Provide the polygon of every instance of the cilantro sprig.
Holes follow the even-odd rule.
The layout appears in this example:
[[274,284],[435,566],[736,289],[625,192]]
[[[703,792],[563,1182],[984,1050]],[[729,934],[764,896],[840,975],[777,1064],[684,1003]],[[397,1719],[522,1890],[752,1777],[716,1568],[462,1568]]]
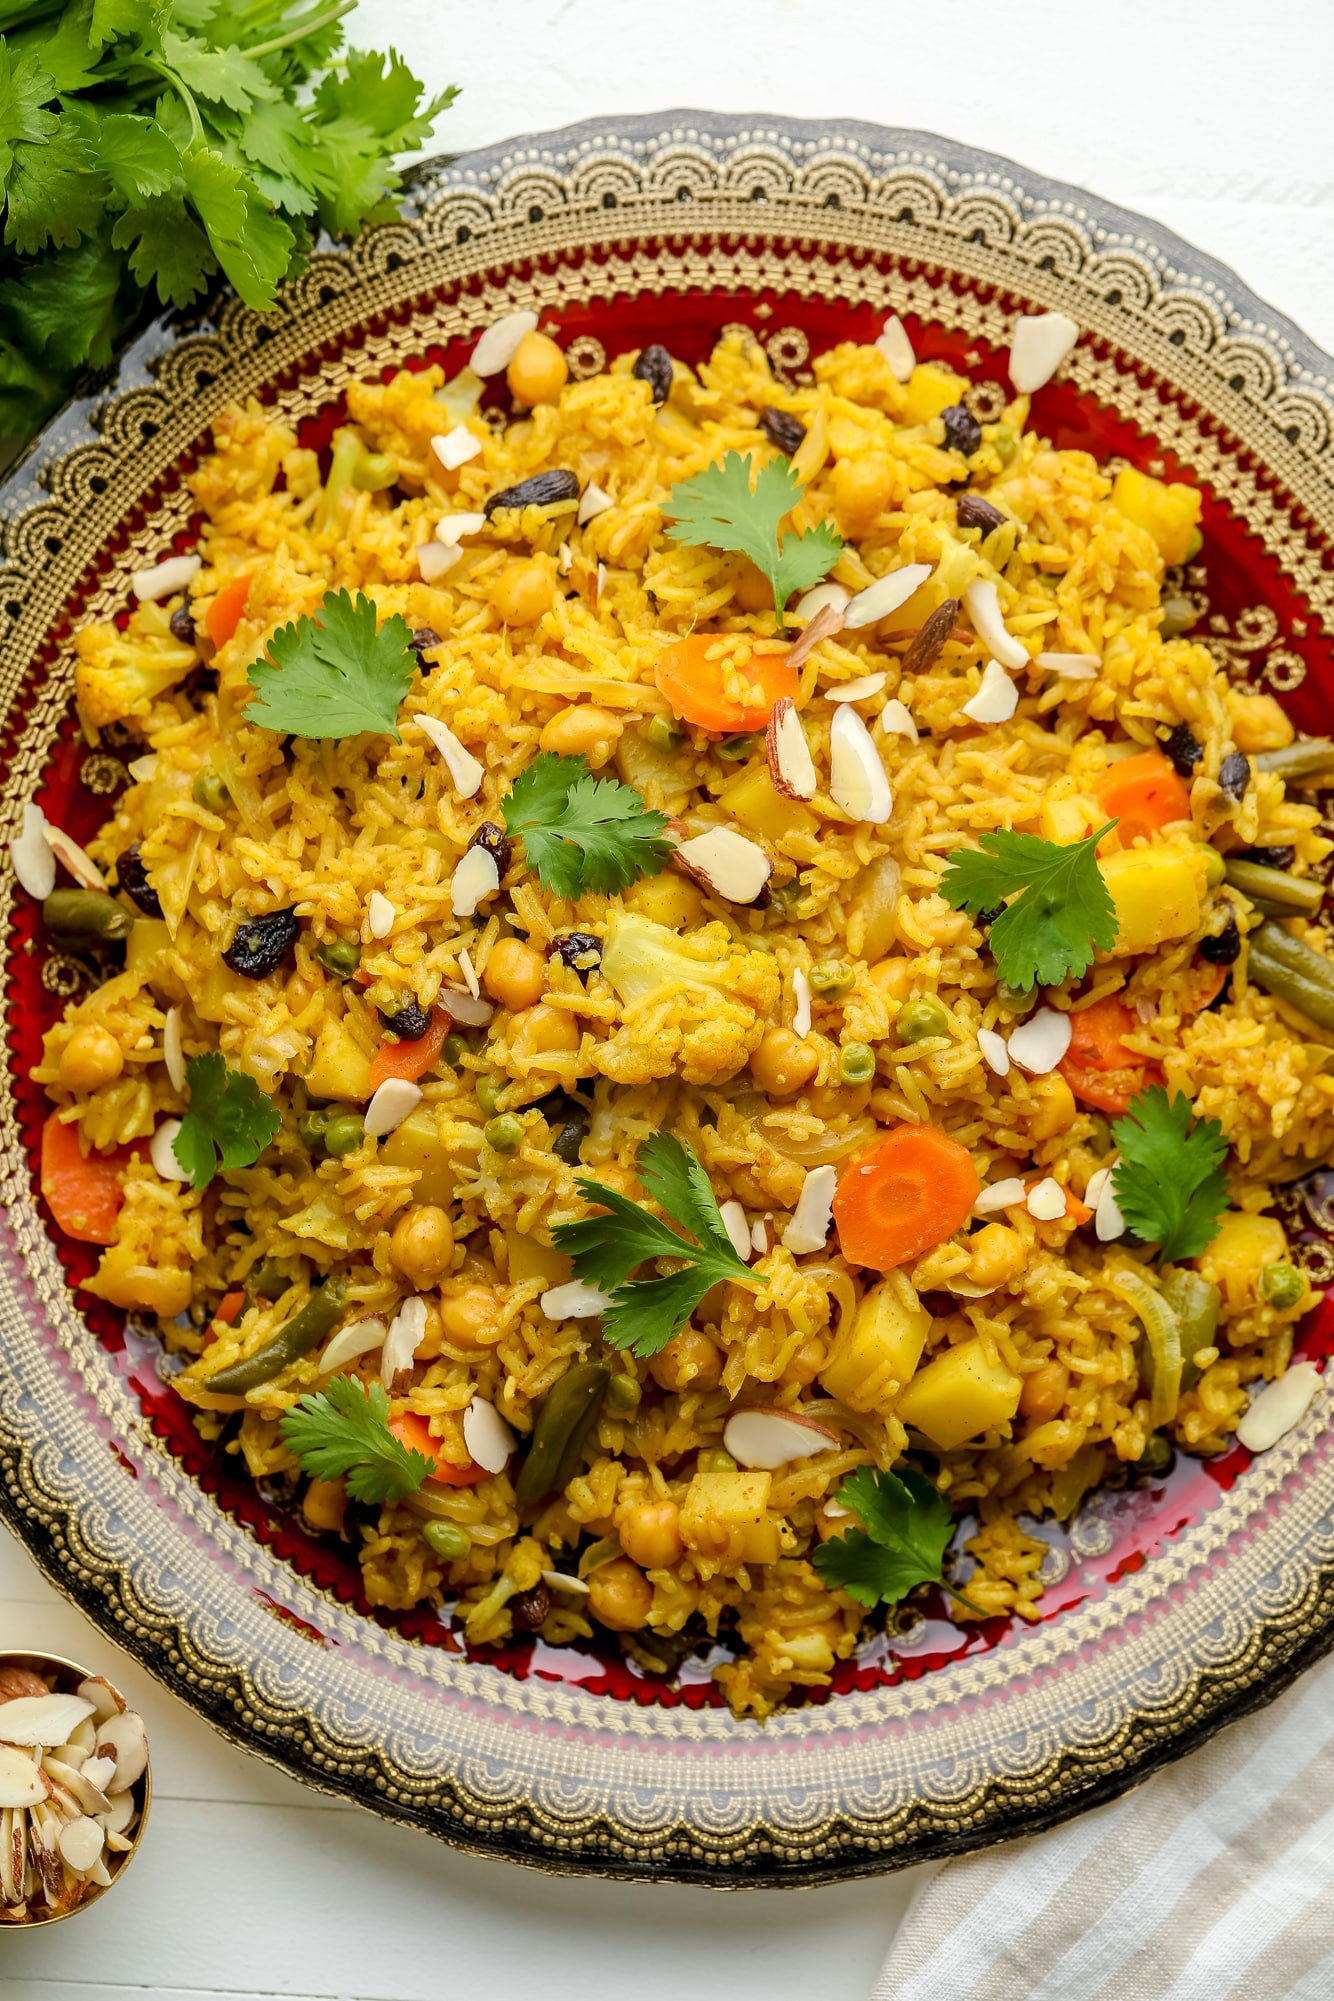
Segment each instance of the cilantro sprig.
[[754,473],[751,456],[729,451],[721,462],[674,486],[663,512],[673,517],[666,532],[675,542],[746,555],[768,577],[774,596],[776,618],[780,621],[789,598],[823,580],[838,559],[844,543],[829,521],[802,532],[781,533],[781,523],[803,494],[802,483],[786,459],[772,458]]
[[416,1491],[435,1469],[432,1461],[394,1436],[388,1429],[389,1398],[382,1384],[373,1382],[367,1389],[353,1376],[335,1375],[324,1390],[307,1393],[283,1414],[278,1427],[284,1443],[309,1477],[322,1480],[346,1479],[348,1496],[357,1501],[373,1503],[398,1500]]
[[1129,1228],[1143,1242],[1157,1245],[1164,1262],[1197,1257],[1215,1237],[1228,1199],[1227,1179],[1220,1167],[1229,1147],[1220,1123],[1210,1118],[1194,1119],[1192,1106],[1182,1094],[1170,1100],[1164,1087],[1155,1084],[1138,1093],[1111,1131],[1120,1156],[1111,1176],[1114,1195]]
[[397,710],[419,670],[406,622],[395,613],[377,627],[376,607],[368,598],[341,590],[326,595],[315,616],[303,616],[273,633],[263,658],[251,664],[247,674],[257,696],[244,711],[247,720],[278,733],[314,739],[340,739],[366,732],[387,733],[398,741]]
[[897,1474],[863,1466],[847,1478],[835,1493],[837,1503],[851,1511],[861,1524],[834,1537],[813,1551],[812,1563],[827,1585],[844,1590],[864,1607],[898,1602],[920,1584],[939,1584],[973,1610],[979,1610],[944,1580],[943,1559],[954,1527],[948,1502],[926,1479],[909,1469]]
[[[613,1346],[644,1358],[659,1353],[688,1320],[706,1293],[720,1281],[756,1285],[758,1281],[729,1241],[709,1179],[693,1150],[669,1135],[658,1134],[640,1149],[636,1171],[649,1196],[689,1234],[687,1238],[639,1205],[593,1179],[581,1176],[576,1184],[584,1196],[610,1213],[554,1225],[552,1239],[572,1256],[575,1276],[609,1292],[610,1302],[601,1317],[605,1339]],[[669,1273],[634,1279],[629,1275],[644,1264],[670,1259],[676,1268]]]
[[187,306],[221,273],[257,311],[272,307],[280,279],[305,264],[318,228],[343,236],[392,214],[399,181],[394,154],[422,145],[455,91],[429,96],[398,55],[342,50],[341,20],[352,0],[69,0],[3,0],[0,11],[0,440],[22,441],[60,403],[82,368],[106,366],[118,341],[157,304]]
[[1110,951],[1115,944],[1118,926],[1115,907],[1096,860],[1097,845],[1117,823],[1113,820],[1083,841],[1063,846],[1029,834],[1001,831],[981,835],[979,850],[966,850],[951,858],[941,882],[941,893],[952,906],[982,919],[1001,908],[990,924],[989,943],[1001,979],[1017,990],[1054,985],[1085,972],[1092,963],[1095,949]]
[[229,1068],[222,1053],[214,1051],[192,1058],[185,1067],[190,1106],[172,1143],[173,1155],[197,1191],[207,1187],[219,1169],[231,1170],[253,1165],[277,1133],[281,1122],[278,1110],[250,1075]]
[[584,757],[544,752],[522,772],[501,804],[507,833],[522,839],[528,863],[548,891],[569,901],[585,892],[613,894],[642,876],[659,873],[673,852],[665,814],[647,808],[638,790],[615,779],[594,777]]

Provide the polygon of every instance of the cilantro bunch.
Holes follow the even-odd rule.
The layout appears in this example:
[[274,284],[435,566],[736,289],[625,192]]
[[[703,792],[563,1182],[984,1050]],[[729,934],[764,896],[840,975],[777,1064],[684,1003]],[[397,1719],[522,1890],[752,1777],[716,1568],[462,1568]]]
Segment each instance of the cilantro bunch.
[[423,100],[423,86],[396,55],[342,50],[341,20],[354,0],[66,0],[0,0],[0,449],[20,442],[58,406],[83,369],[107,366],[119,341],[155,306],[187,306],[221,273],[256,310],[272,306],[280,280],[305,262],[318,229],[342,236],[394,212],[395,154],[423,143],[454,90]]

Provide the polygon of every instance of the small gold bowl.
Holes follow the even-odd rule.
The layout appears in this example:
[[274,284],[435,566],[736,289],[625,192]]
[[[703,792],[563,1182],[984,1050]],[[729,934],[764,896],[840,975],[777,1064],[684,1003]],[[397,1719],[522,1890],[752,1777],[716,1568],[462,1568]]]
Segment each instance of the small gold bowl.
[[[151,1752],[144,1771],[129,1789],[139,1810],[130,1840],[132,1847],[118,1854],[105,1847],[102,1856],[112,1880],[107,1886],[89,1885],[88,1891],[79,1902],[65,1910],[45,1911],[18,1919],[9,1918],[0,1903],[0,1938],[9,1927],[21,1931],[54,1924],[96,1906],[103,1896],[115,1889],[138,1852],[149,1815],[152,1793]],[[80,1683],[89,1679],[102,1679],[124,1705],[125,1697],[108,1678],[65,1657],[44,1651],[0,1648],[0,1673],[7,1669],[23,1669],[53,1683],[53,1693],[75,1693]]]

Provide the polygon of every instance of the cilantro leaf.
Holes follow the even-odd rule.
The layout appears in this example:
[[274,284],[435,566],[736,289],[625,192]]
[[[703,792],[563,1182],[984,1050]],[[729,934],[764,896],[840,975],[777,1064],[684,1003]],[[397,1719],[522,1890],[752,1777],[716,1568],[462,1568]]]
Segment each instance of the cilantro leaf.
[[791,530],[781,535],[781,523],[804,491],[788,460],[772,458],[753,477],[752,458],[729,451],[724,459],[674,487],[663,511],[673,517],[667,531],[671,540],[693,546],[706,545],[722,551],[745,554],[769,578],[774,594],[776,617],[780,620],[789,597],[818,583],[835,564],[844,544],[828,521],[799,534]]
[[1016,989],[1057,985],[1067,977],[1081,975],[1093,961],[1094,948],[1109,952],[1115,944],[1118,929],[1115,908],[1096,860],[1097,843],[1117,824],[1113,820],[1083,841],[1063,846],[1032,835],[1003,831],[981,835],[979,851],[966,850],[951,858],[939,888],[951,906],[978,917],[1004,903],[1005,907],[990,927],[989,944],[1002,980]]
[[49,242],[59,246],[72,244],[100,220],[103,187],[92,151],[76,128],[44,107],[56,96],[55,82],[33,54],[14,52],[0,36],[0,195],[6,203],[4,241],[22,256],[31,255]]
[[97,118],[88,106],[79,106],[80,124],[95,141],[99,166],[111,184],[114,194],[126,204],[168,192],[181,176],[181,156],[169,137],[148,118],[124,114],[111,114]]
[[272,731],[316,739],[339,739],[367,732],[386,733],[398,740],[397,718],[399,707],[418,671],[416,656],[409,650],[409,626],[395,613],[377,628],[375,604],[359,593],[355,603],[345,590],[327,594],[314,617],[304,616],[272,634],[265,657],[251,665],[248,676],[257,697],[244,712],[246,719]]
[[281,1120],[277,1109],[250,1075],[230,1069],[221,1053],[213,1051],[191,1059],[186,1068],[189,1108],[173,1143],[173,1154],[197,1191],[208,1186],[220,1166],[227,1171],[252,1165],[278,1132]]
[[246,113],[259,101],[276,97],[279,90],[253,58],[234,44],[222,49],[211,48],[194,36],[182,36],[169,29],[162,36],[163,60],[195,97],[222,104],[235,111]]
[[22,339],[26,350],[50,366],[68,371],[87,361],[100,368],[111,360],[114,343],[124,321],[119,298],[124,270],[106,235],[98,232],[67,248],[50,252],[23,267],[21,275],[6,281],[0,293],[0,315]]
[[813,1552],[811,1561],[827,1585],[843,1589],[864,1607],[898,1602],[920,1583],[943,1583],[943,1557],[954,1527],[947,1501],[929,1482],[909,1469],[900,1474],[862,1467],[838,1488],[835,1500],[858,1517],[862,1525],[830,1539]]
[[[719,1282],[757,1284],[754,1275],[729,1242],[708,1177],[695,1154],[670,1135],[657,1134],[641,1147],[636,1168],[646,1190],[665,1212],[690,1233],[692,1241],[620,1193],[584,1176],[576,1183],[583,1195],[610,1213],[554,1225],[552,1239],[571,1254],[575,1275],[611,1294],[601,1321],[608,1344],[644,1357],[659,1353],[685,1324],[706,1293]],[[631,1280],[630,1274],[644,1263],[669,1258],[679,1268],[666,1275]]]
[[180,195],[166,194],[125,210],[114,222],[111,236],[112,246],[129,252],[128,264],[132,276],[147,291],[153,287],[164,304],[186,305],[201,294],[218,267],[207,237],[187,209]]
[[594,777],[584,757],[543,753],[522,772],[501,804],[507,832],[523,839],[527,859],[545,889],[570,901],[586,891],[609,894],[623,889],[641,876],[659,873],[672,853],[666,815],[647,808],[637,790],[615,779]]
[[280,1419],[279,1430],[284,1443],[299,1461],[303,1471],[315,1480],[346,1478],[348,1497],[368,1504],[399,1500],[416,1491],[435,1469],[429,1457],[405,1445],[388,1430],[389,1398],[380,1382],[364,1388],[357,1378],[343,1374],[332,1377],[323,1391],[305,1393]]
[[1198,1256],[1218,1233],[1219,1220],[1228,1200],[1227,1180],[1220,1168],[1229,1148],[1220,1123],[1210,1118],[1193,1120],[1191,1103],[1181,1094],[1169,1101],[1165,1088],[1156,1084],[1139,1093],[1111,1130],[1120,1157],[1111,1176],[1115,1197],[1129,1228],[1143,1242],[1157,1244],[1164,1261],[1173,1262]]

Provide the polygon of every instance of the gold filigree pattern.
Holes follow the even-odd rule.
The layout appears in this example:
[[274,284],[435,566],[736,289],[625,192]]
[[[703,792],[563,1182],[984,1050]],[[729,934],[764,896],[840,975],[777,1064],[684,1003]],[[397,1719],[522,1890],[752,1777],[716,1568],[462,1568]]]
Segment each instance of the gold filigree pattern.
[[[1116,1792],[1285,1683],[1334,1636],[1334,1454],[1317,1411],[1135,1571],[1047,1622],[929,1675],[777,1716],[762,1731],[714,1709],[644,1709],[536,1678],[521,1681],[368,1620],[291,1569],[194,1484],[156,1438],[129,1384],[92,1337],[33,1204],[11,1073],[0,1074],[0,1131],[10,1255],[0,1262],[0,1508],[53,1578],[142,1661],[230,1736],[317,1785],[459,1844],[544,1866],[725,1883],[805,1881],[888,1868],[1044,1826]],[[337,398],[352,375],[392,365],[517,307],[592,309],[610,330],[621,296],[709,291],[780,296],[783,325],[745,325],[785,372],[803,367],[797,301],[825,297],[947,319],[970,337],[996,336],[1017,308],[1062,307],[1088,329],[1070,364],[1077,387],[1112,404],[1191,467],[1281,559],[1317,630],[1334,631],[1334,427],[1329,364],[1228,274],[1145,223],[994,159],[914,135],[691,115],[582,128],[427,169],[408,217],[313,263],[266,321],[231,300],[193,330],[143,343],[150,364],[99,408],[68,412],[11,486],[0,552],[0,699],[13,750],[0,841],[8,840],[66,719],[72,675],[58,635],[68,614],[107,615],[190,512],[174,472],[225,403],[277,385],[292,419]],[[1297,658],[1246,623],[1223,639],[1282,688]],[[602,342],[584,333],[569,348],[576,375],[602,365]],[[13,882],[3,881],[0,920],[12,919]]]

